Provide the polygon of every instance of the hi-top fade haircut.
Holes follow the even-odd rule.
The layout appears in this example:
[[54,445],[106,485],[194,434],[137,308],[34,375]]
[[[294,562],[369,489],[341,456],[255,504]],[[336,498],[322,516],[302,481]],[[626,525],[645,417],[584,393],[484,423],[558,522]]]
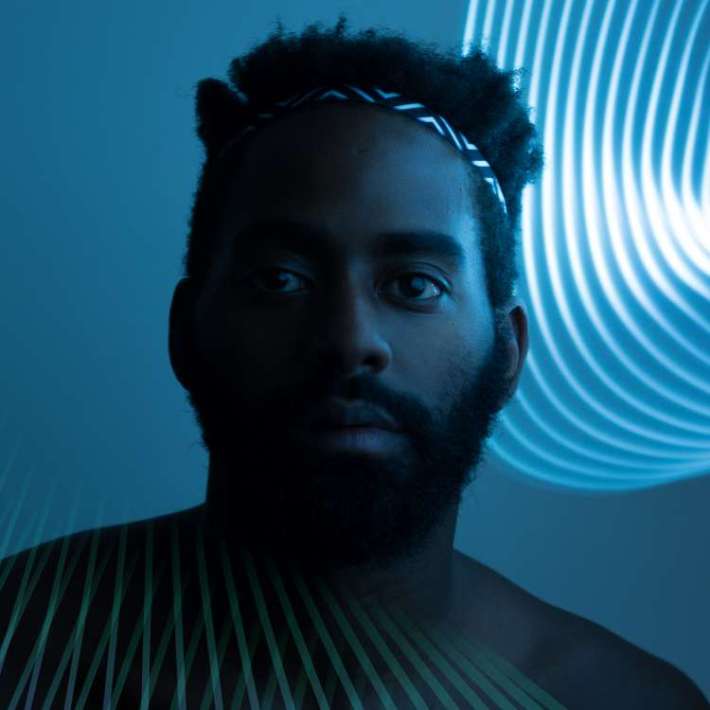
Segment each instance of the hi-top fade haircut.
[[186,253],[183,260],[185,275],[201,288],[205,283],[217,250],[215,241],[228,193],[229,177],[234,174],[241,152],[231,150],[223,160],[219,153],[259,112],[268,111],[273,103],[320,86],[345,83],[375,86],[399,93],[442,115],[478,147],[494,172],[506,199],[507,215],[497,208],[494,194],[467,160],[471,201],[481,226],[481,245],[488,295],[494,310],[506,304],[513,295],[518,276],[516,255],[520,218],[522,189],[536,178],[542,166],[542,150],[515,81],[520,71],[501,71],[480,49],[463,56],[452,49],[442,52],[432,44],[413,41],[395,32],[372,28],[350,36],[346,31],[346,18],[341,14],[333,30],[323,30],[321,22],[308,25],[300,35],[285,33],[280,20],[275,31],[246,54],[231,61],[228,74],[230,84],[209,77],[198,82],[196,95],[197,133],[206,151],[191,216]]

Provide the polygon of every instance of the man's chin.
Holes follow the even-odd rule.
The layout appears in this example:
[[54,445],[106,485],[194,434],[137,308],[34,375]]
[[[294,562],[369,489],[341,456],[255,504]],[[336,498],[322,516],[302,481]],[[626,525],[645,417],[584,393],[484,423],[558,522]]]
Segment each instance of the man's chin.
[[238,539],[256,547],[290,559],[317,560],[324,565],[359,564],[382,555],[386,557],[405,553],[410,540],[418,539],[422,531],[429,528],[434,511],[425,508],[433,502],[421,494],[417,486],[406,480],[408,472],[398,460],[379,460],[349,452],[318,456],[311,451],[306,462],[253,462],[252,474],[240,466],[242,472],[221,470],[230,484],[219,495],[225,511],[223,529],[230,540]]

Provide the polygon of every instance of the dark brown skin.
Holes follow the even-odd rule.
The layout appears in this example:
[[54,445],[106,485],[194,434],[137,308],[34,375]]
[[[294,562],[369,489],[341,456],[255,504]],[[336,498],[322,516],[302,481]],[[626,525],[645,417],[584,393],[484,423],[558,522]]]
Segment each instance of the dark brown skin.
[[[220,241],[225,246],[206,289],[192,294],[186,284],[176,290],[171,321],[171,358],[176,375],[189,391],[211,456],[207,504],[209,522],[227,519],[228,534],[241,518],[258,510],[238,532],[259,544],[267,536],[273,553],[289,545],[289,558],[300,557],[317,545],[315,566],[328,573],[331,584],[387,598],[389,587],[432,613],[450,593],[453,540],[462,482],[478,460],[491,419],[514,392],[527,350],[527,319],[522,304],[514,301],[502,310],[498,340],[478,248],[478,226],[471,210],[464,162],[453,148],[406,119],[363,106],[323,106],[268,124],[249,147],[235,182]],[[328,455],[315,449],[308,426],[319,405],[332,396],[380,405],[401,425],[403,432],[384,455]],[[411,252],[397,257],[374,254],[381,232],[432,230],[447,233],[463,252],[463,262],[455,266],[441,256]],[[295,220],[325,234],[315,254],[276,246],[265,238],[246,238],[242,231],[267,217]],[[263,269],[286,269],[286,283],[267,284],[273,295],[264,295]],[[406,275],[426,275],[411,296]],[[440,293],[436,281],[449,284],[450,293]],[[263,279],[258,288],[249,282],[257,274]],[[415,540],[417,550],[405,550]]]
[[[525,306],[516,298],[494,315],[486,293],[477,222],[462,158],[451,146],[409,120],[368,106],[322,106],[271,123],[255,136],[238,171],[219,235],[223,247],[203,291],[184,280],[176,287],[170,317],[170,358],[176,376],[189,393],[210,459],[206,504],[155,520],[154,568],[168,565],[152,606],[151,657],[155,656],[163,627],[174,616],[172,534],[179,540],[185,652],[203,611],[197,551],[204,548],[212,621],[216,630],[231,618],[221,550],[235,569],[234,585],[247,623],[260,623],[241,547],[254,562],[277,637],[287,625],[264,561],[270,558],[280,573],[305,640],[317,637],[318,630],[289,572],[294,567],[313,590],[320,579],[349,616],[347,601],[403,612],[425,629],[479,642],[505,659],[568,708],[701,708],[705,702],[683,674],[597,625],[544,603],[491,569],[453,549],[460,496],[478,462],[497,413],[515,392],[529,346]],[[326,452],[317,448],[308,427],[318,406],[331,396],[377,404],[396,420],[402,429],[384,453]],[[0,705],[4,708],[46,615],[52,577],[45,577],[17,631],[0,680]],[[121,609],[116,658],[124,659],[133,623],[142,616],[147,520],[128,526],[126,560],[135,562],[137,571]],[[381,232],[432,230],[450,235],[465,257],[458,266],[437,255],[414,253],[386,257],[374,251]],[[86,671],[112,605],[120,531],[108,529],[97,559],[111,560],[87,621],[79,676]],[[38,687],[46,691],[78,617],[88,554],[86,546],[56,621]],[[244,235],[245,228],[267,218],[297,221],[321,232],[323,241],[312,254]],[[186,693],[189,707],[198,707],[210,678],[209,653],[203,637]],[[175,640],[171,640],[151,706],[168,707],[176,688]],[[336,616],[323,613],[323,622],[353,679],[364,678],[360,660],[350,651]],[[6,628],[28,554],[24,552],[0,594],[0,634]],[[372,644],[365,650],[399,707],[413,706]],[[235,637],[228,642],[221,674],[226,707],[241,665]],[[142,668],[140,643],[122,697],[126,707],[139,707]],[[428,660],[427,665],[460,708],[469,704]],[[251,279],[265,267],[287,270],[280,281],[262,275],[258,287],[273,291],[267,298]],[[429,707],[443,707],[420,676],[411,679]],[[101,706],[106,672],[101,666],[88,707]],[[292,646],[283,660],[289,679],[303,666]],[[373,686],[359,685],[365,707],[381,707]],[[326,677],[331,665],[312,643],[318,677]],[[272,665],[257,658],[253,673],[262,688]],[[331,707],[351,707],[341,687],[337,689]],[[316,596],[318,609],[327,609],[327,598]],[[385,622],[375,620],[374,627],[386,636]],[[273,707],[285,707],[277,689]]]

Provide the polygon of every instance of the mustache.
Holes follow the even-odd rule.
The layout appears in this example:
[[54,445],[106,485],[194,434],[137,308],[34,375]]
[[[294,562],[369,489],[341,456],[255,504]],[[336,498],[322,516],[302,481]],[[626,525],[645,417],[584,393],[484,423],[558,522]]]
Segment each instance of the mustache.
[[[394,394],[373,376],[367,374],[343,380],[328,380],[319,372],[296,382],[290,382],[289,386],[262,393],[260,397],[250,398],[254,415],[263,412],[271,416],[290,420],[313,416],[331,401],[356,402],[371,409],[384,411],[395,419],[406,414],[411,405],[403,401],[402,395]],[[197,399],[226,410],[243,400],[244,394],[234,382],[226,381],[206,367],[202,374],[195,382],[190,394]]]
[[357,407],[360,411],[373,412],[400,428],[414,433],[428,431],[433,425],[433,415],[424,405],[403,395],[393,394],[389,388],[367,375],[349,381],[332,384],[311,379],[287,388],[276,388],[257,397],[246,396],[233,385],[204,380],[186,394],[203,432],[216,441],[230,441],[234,435],[236,422],[239,427],[239,437],[253,442],[260,441],[278,431],[284,432],[301,430],[331,414],[335,402],[346,409]]

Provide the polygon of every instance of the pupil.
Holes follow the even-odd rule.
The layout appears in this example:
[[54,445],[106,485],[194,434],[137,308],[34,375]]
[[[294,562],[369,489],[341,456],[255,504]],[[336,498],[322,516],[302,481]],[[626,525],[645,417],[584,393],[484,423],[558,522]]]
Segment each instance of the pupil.
[[412,277],[407,277],[404,279],[405,283],[414,284],[414,288],[409,290],[413,290],[419,295],[426,287],[426,285],[423,278],[419,276],[414,276]]

